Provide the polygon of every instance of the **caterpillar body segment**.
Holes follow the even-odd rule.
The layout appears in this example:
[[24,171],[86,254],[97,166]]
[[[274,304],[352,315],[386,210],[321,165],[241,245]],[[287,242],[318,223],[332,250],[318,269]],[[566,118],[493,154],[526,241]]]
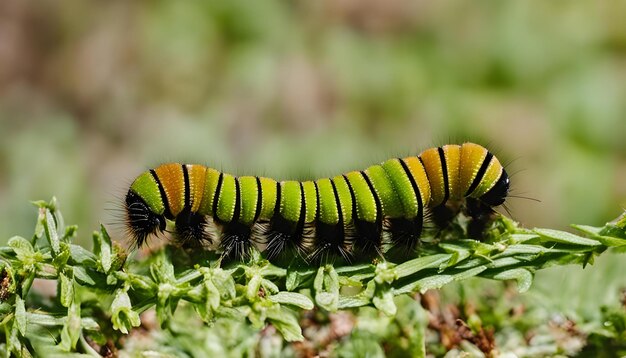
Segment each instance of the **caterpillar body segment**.
[[[166,220],[174,220],[177,237],[186,243],[217,242],[224,255],[236,258],[246,257],[253,246],[259,247],[271,259],[295,253],[307,260],[314,260],[341,257],[349,261],[355,258],[369,258],[382,255],[385,243],[400,247],[409,254],[418,242],[428,213],[437,225],[443,225],[453,213],[448,206],[465,202],[471,215],[483,217],[505,201],[509,188],[508,175],[496,157],[483,147],[472,142],[427,149],[417,156],[391,159],[363,170],[313,181],[276,181],[270,178],[251,176],[236,177],[201,165],[171,163],[162,165],[139,175],[132,184],[126,197],[127,225],[137,244],[141,245],[149,235],[165,230]],[[211,225],[221,229],[221,234],[212,236],[209,229]]]

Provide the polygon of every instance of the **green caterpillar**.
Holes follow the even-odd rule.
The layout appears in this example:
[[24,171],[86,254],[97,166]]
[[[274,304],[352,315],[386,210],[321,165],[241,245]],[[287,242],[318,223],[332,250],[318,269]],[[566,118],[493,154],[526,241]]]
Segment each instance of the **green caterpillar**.
[[[169,163],[145,172],[136,178],[127,193],[125,203],[128,229],[139,247],[152,234],[165,230],[167,220],[174,220],[178,239],[186,243],[213,242],[219,240],[219,248],[225,255],[237,258],[245,258],[255,243],[272,259],[292,253],[291,248],[307,260],[342,257],[348,261],[357,258],[381,255],[384,238],[388,237],[391,244],[409,253],[419,241],[424,225],[425,212],[429,212],[436,223],[445,221],[451,205],[465,200],[471,216],[478,217],[493,212],[493,207],[503,204],[509,192],[509,177],[497,158],[482,146],[472,143],[448,145],[423,151],[419,156],[391,159],[363,170],[314,181],[276,181],[270,178],[250,176],[237,177],[200,165]],[[221,233],[217,235],[210,234],[210,227],[221,228]]]

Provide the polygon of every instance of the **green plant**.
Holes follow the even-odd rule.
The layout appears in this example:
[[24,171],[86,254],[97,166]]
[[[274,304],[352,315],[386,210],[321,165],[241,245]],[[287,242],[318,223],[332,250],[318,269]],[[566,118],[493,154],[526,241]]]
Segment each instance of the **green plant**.
[[[92,251],[71,243],[77,234],[77,226],[65,226],[55,199],[48,203],[40,201],[35,203],[39,211],[34,235],[30,240],[17,236],[10,239],[7,247],[0,247],[0,324],[6,335],[2,348],[6,357],[12,353],[19,356],[76,352],[95,356],[115,350],[115,343],[141,324],[140,314],[155,307],[157,323],[167,331],[174,332],[181,329],[173,315],[178,307],[192,308],[204,322],[214,325],[236,322],[222,330],[250,334],[270,324],[289,342],[304,339],[297,313],[316,307],[328,313],[368,305],[392,318],[398,310],[394,297],[439,288],[447,284],[477,276],[498,280],[515,280],[520,292],[528,289],[537,270],[556,265],[593,263],[595,257],[608,249],[623,250],[626,246],[626,215],[603,227],[573,226],[584,236],[548,229],[523,229],[506,217],[497,216],[481,242],[465,238],[466,219],[460,216],[448,230],[434,238],[424,238],[418,258],[399,264],[382,262],[345,266],[324,265],[320,267],[277,267],[256,254],[246,263],[225,263],[213,252],[189,252],[173,247],[164,247],[141,259],[128,258],[125,250],[111,240],[104,227],[94,234]],[[410,316],[403,315],[395,322],[412,321],[410,352],[424,356],[425,318],[421,305],[412,305]],[[623,334],[623,315],[605,311],[614,324],[612,330],[597,330],[595,337],[618,337]],[[46,296],[31,287],[42,280],[56,282],[56,294]],[[232,334],[233,346],[242,347]],[[470,320],[468,329],[475,329]],[[245,320],[252,325],[242,325]]]

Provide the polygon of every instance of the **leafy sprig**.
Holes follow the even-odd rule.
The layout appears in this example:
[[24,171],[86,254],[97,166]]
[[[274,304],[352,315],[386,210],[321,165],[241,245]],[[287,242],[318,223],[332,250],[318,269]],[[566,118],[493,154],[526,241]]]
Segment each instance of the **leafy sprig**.
[[[55,199],[48,203],[41,201],[34,203],[38,208],[38,218],[33,237],[29,240],[18,236],[9,239],[7,247],[0,247],[0,326],[5,332],[4,355],[30,356],[45,349],[48,354],[76,351],[96,356],[96,349],[116,341],[141,325],[141,313],[154,308],[160,326],[167,328],[179,305],[190,305],[204,322],[211,324],[224,320],[246,320],[258,330],[271,323],[288,342],[304,339],[296,313],[316,307],[330,312],[364,306],[371,306],[391,317],[397,313],[395,296],[436,289],[452,282],[478,277],[500,280],[516,280],[519,291],[527,291],[536,271],[550,266],[573,264],[585,265],[593,263],[595,257],[608,249],[623,250],[626,246],[626,215],[602,227],[573,225],[580,235],[549,229],[524,229],[506,217],[497,217],[486,231],[484,241],[469,240],[465,235],[466,221],[461,217],[445,232],[423,240],[417,258],[398,264],[386,261],[339,266],[328,264],[317,267],[295,264],[288,267],[277,267],[255,252],[249,261],[225,263],[212,252],[189,253],[174,247],[165,247],[142,259],[128,258],[125,250],[111,240],[104,226],[94,233],[92,251],[72,243],[77,235],[77,226],[65,226]],[[56,295],[47,299],[31,289],[36,280],[56,281]],[[416,332],[416,336],[423,340],[424,332]]]

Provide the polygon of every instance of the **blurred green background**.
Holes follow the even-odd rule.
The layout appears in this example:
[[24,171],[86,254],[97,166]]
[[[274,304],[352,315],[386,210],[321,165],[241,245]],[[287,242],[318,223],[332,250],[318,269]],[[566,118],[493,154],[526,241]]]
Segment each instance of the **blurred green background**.
[[[512,197],[508,203],[515,219],[529,227],[566,228],[569,223],[600,225],[618,215],[626,205],[626,43],[626,2],[453,2],[394,0],[250,1],[238,0],[202,2],[48,1],[5,0],[0,3],[0,238],[5,241],[14,234],[30,235],[36,216],[28,200],[58,198],[68,222],[79,224],[83,238],[102,221],[106,224],[120,223],[114,212],[136,174],[163,161],[198,162],[236,173],[262,174],[280,178],[321,177],[360,167],[400,154],[415,154],[430,146],[470,140],[488,145],[509,166],[515,195],[537,198],[539,202]],[[624,265],[618,256],[606,256],[592,269],[565,268],[540,274],[535,290],[557,284],[579,286]],[[617,272],[612,282],[626,284]],[[115,237],[123,241],[121,229]]]

